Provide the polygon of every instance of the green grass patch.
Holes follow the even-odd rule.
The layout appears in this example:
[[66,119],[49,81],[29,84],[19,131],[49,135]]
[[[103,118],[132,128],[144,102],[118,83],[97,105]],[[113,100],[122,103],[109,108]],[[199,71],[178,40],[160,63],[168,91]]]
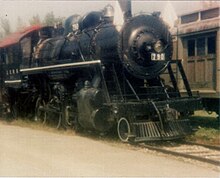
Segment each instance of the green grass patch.
[[196,112],[193,116],[190,117],[191,125],[194,131],[194,133],[190,136],[187,139],[191,141],[194,141],[199,143],[216,145],[220,145],[220,121],[216,114],[214,114],[210,115],[203,111],[198,111],[200,112]]

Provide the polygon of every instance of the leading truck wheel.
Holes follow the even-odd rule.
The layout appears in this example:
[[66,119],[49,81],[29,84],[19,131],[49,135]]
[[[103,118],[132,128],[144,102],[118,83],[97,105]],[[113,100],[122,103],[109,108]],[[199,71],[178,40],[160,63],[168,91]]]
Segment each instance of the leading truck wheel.
[[127,119],[125,118],[121,118],[118,122],[117,126],[117,130],[118,136],[122,142],[128,142],[129,140],[129,136],[131,132],[130,127],[130,125]]

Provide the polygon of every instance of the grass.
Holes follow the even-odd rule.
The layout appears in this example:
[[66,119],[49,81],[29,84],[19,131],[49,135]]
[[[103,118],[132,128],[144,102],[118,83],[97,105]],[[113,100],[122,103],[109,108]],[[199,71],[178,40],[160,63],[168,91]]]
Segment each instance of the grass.
[[220,145],[220,121],[216,114],[214,113],[210,115],[204,111],[196,111],[194,115],[190,117],[191,124],[194,131],[194,133],[190,136],[186,140],[198,142],[199,143],[215,145]]
[[[193,134],[187,137],[186,140],[190,141],[194,141],[199,143],[215,145],[220,145],[220,121],[216,114],[214,113],[210,115],[204,111],[196,111],[194,115],[190,117],[191,125],[194,131]],[[76,135],[76,134],[73,129],[70,128],[65,130],[66,129],[62,129],[56,130],[58,129],[49,126],[43,125],[40,123],[32,121],[34,120],[24,119],[17,119],[10,122],[7,122],[7,124],[14,125],[22,127],[27,127],[32,129],[41,130],[47,131],[60,134],[71,135]],[[121,142],[117,138],[116,133],[108,135],[102,136],[96,133],[94,134],[86,132],[85,132],[77,134],[78,135],[87,136],[100,140],[105,140],[118,143],[119,142]],[[0,122],[6,123],[6,121],[2,121]]]
[[51,126],[43,125],[43,124],[39,122],[34,122],[33,120],[27,119],[20,118],[10,121],[5,121],[0,119],[1,121],[1,123],[9,125],[13,125],[21,127],[32,128],[30,129],[38,130],[47,131],[59,134],[74,135],[75,135],[75,133],[73,129],[57,129]]

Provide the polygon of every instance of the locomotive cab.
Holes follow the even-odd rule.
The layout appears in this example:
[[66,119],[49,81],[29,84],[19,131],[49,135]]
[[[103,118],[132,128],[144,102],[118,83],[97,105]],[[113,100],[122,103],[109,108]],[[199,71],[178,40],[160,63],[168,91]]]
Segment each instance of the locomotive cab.
[[[12,115],[15,116],[17,115],[14,108],[19,107],[16,105],[20,105],[18,100],[26,98],[26,94],[28,93],[24,91],[30,87],[23,81],[27,79],[27,76],[23,76],[21,72],[22,68],[26,68],[30,67],[33,63],[33,57],[32,55],[34,51],[34,47],[35,47],[39,39],[38,33],[43,27],[37,25],[28,27],[20,31],[13,33],[7,37],[0,41],[1,63],[1,97],[4,103],[10,106],[7,110],[13,112]],[[22,96],[18,96],[22,93],[25,94]],[[29,107],[23,106],[27,108]],[[49,27],[44,27],[47,28]]]

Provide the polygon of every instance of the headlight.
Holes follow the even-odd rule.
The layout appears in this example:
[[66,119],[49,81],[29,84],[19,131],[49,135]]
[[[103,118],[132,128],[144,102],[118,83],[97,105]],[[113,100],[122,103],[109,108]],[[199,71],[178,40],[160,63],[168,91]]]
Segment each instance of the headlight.
[[154,50],[158,53],[162,52],[164,49],[164,43],[160,40],[158,40],[154,45]]

